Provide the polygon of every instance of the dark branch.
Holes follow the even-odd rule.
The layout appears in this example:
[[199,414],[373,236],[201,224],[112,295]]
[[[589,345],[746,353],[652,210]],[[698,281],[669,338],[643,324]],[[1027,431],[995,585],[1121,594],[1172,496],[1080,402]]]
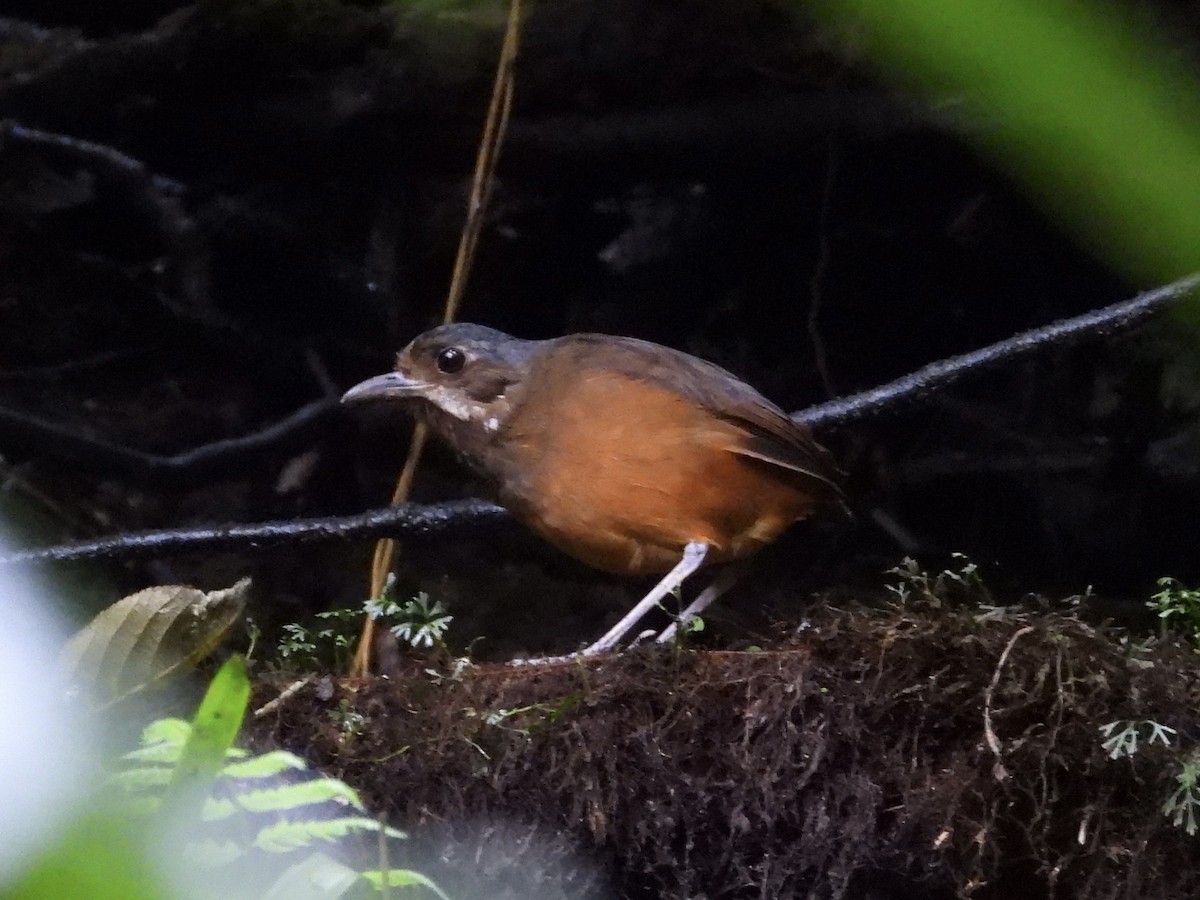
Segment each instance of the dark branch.
[[885,413],[894,413],[927,399],[933,394],[965,376],[1011,362],[1052,346],[1065,347],[1084,340],[1131,329],[1159,312],[1170,303],[1191,293],[1200,283],[1200,274],[1192,274],[1173,283],[1142,294],[1130,300],[1027,331],[984,348],[935,362],[885,385],[844,398],[837,399],[792,414],[793,418],[814,427],[837,429]]
[[260,550],[340,539],[370,539],[384,536],[410,538],[430,537],[453,531],[455,535],[486,532],[511,519],[502,507],[479,500],[459,500],[435,505],[403,504],[343,517],[329,517],[137,533],[20,552],[0,559],[0,565],[70,561],[109,557],[140,558],[160,556],[185,550],[231,548]]
[[143,163],[109,146],[86,140],[26,127],[12,121],[0,122],[0,147],[7,145],[37,147],[49,155],[90,169],[133,188],[130,192],[148,201],[151,208],[170,223],[163,230],[182,230],[186,225],[177,219],[181,211],[167,205],[165,198],[180,196],[184,190],[183,185],[173,180],[150,173]]

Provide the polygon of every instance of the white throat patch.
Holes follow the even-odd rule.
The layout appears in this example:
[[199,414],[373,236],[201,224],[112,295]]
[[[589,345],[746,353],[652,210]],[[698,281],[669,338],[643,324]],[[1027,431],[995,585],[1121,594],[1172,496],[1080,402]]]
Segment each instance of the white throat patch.
[[454,417],[467,422],[482,422],[485,428],[491,432],[497,431],[502,417],[508,412],[508,404],[503,393],[490,403],[484,403],[467,398],[461,392],[452,390],[442,385],[431,385],[422,393],[425,398],[443,411]]

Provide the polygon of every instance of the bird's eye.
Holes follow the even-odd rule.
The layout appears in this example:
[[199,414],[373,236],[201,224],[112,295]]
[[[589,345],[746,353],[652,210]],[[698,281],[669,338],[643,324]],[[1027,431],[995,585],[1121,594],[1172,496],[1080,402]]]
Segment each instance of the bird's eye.
[[436,355],[436,366],[441,373],[454,374],[462,369],[466,361],[466,355],[460,347],[451,346],[443,349]]

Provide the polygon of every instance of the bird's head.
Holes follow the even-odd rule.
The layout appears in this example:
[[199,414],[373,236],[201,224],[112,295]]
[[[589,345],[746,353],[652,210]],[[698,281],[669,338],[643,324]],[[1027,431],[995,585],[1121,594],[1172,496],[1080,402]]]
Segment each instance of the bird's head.
[[465,322],[438,326],[418,336],[398,354],[394,371],[368,379],[350,389],[342,398],[343,404],[377,400],[402,403],[408,412],[426,420],[460,451],[469,456],[470,446],[498,431],[513,408],[512,386],[519,384],[528,370],[530,359],[539,342],[518,339],[494,329]]

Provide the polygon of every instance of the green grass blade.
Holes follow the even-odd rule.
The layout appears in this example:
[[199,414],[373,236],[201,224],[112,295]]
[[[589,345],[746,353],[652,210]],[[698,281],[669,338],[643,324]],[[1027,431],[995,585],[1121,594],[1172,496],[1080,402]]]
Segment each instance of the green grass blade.
[[220,669],[209,686],[192,723],[191,731],[181,753],[174,777],[168,789],[165,807],[189,819],[199,819],[206,794],[225,763],[226,755],[238,733],[249,701],[250,687],[244,659],[240,656],[232,656]]

